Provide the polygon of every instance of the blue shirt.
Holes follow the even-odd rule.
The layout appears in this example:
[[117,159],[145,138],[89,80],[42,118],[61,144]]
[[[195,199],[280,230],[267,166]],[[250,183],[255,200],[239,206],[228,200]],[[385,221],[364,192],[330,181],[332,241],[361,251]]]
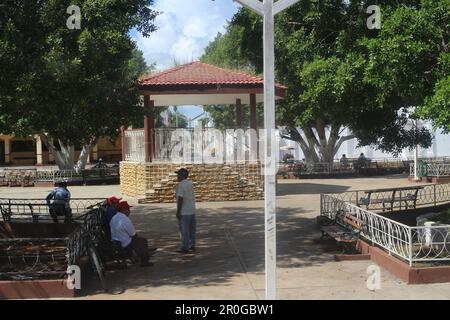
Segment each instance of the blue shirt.
[[47,202],[49,203],[52,198],[54,201],[54,203],[58,203],[69,204],[71,195],[69,191],[66,188],[58,187],[51,192],[50,192],[46,198]]
[[108,206],[105,216],[106,221],[108,225],[109,225],[109,224],[111,220],[117,212],[117,209],[112,206]]
[[105,214],[102,221],[103,227],[105,232],[109,239],[111,236],[111,234],[110,223],[112,219],[116,214],[117,213],[117,209],[112,206],[108,206]]

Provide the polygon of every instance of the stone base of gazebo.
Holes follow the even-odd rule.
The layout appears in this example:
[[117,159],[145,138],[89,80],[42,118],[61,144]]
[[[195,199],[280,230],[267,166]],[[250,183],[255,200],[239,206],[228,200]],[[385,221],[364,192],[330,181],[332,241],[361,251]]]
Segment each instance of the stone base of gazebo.
[[263,177],[261,174],[261,164],[258,162],[247,162],[232,164],[184,164],[186,165],[158,162],[142,163],[136,162],[122,161],[120,164],[121,190],[122,194],[138,198],[140,203],[148,203],[175,202],[175,190],[177,182],[177,175],[173,172],[182,167],[187,168],[189,172],[189,178],[194,184],[196,201],[226,201],[249,200],[259,200],[263,199]]

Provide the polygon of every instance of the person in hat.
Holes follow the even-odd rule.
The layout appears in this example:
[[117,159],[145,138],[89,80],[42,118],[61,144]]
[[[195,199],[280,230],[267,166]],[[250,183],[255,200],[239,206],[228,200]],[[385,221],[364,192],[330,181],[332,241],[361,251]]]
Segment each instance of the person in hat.
[[129,217],[130,213],[130,207],[127,201],[121,201],[116,205],[117,213],[112,218],[110,222],[111,237],[112,241],[120,242],[120,244],[129,257],[131,257],[134,251],[140,258],[140,265],[143,267],[154,265],[149,262],[149,249],[147,239],[138,236],[134,226]]
[[107,206],[106,207],[106,211],[102,219],[103,229],[107,238],[111,240],[111,237],[110,222],[113,217],[117,212],[117,206],[121,200],[123,198],[119,198],[115,196],[112,196],[106,199],[106,201]]
[[177,209],[176,216],[178,221],[182,244],[181,248],[178,252],[185,253],[194,252],[196,244],[196,229],[195,200],[195,196],[192,182],[187,179],[189,174],[187,169],[183,168],[175,172],[178,176],[178,184],[176,188]]
[[55,223],[58,223],[58,216],[64,216],[65,218],[64,223],[71,223],[72,219],[72,212],[70,206],[70,200],[71,196],[70,192],[67,187],[67,183],[64,181],[59,181],[56,188],[51,192],[47,195],[46,200],[47,204],[49,207],[49,212]]

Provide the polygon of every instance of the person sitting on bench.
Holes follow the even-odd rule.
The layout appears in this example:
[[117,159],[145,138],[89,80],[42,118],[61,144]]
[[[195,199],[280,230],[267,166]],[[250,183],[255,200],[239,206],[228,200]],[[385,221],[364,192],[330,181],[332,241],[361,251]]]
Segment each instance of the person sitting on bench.
[[[67,183],[64,181],[59,181],[56,188],[51,192],[47,195],[46,200],[47,204],[49,207],[49,212],[55,223],[58,223],[58,216],[64,216],[65,218],[64,223],[71,223],[72,219],[72,212],[70,206],[70,200],[71,196],[70,192],[67,188]],[[51,204],[50,202],[53,198],[53,202]]]
[[133,251],[139,256],[141,268],[154,265],[149,262],[149,249],[147,239],[138,236],[134,226],[129,217],[130,213],[130,205],[125,201],[120,201],[116,207],[118,211],[112,218],[110,223],[111,235],[111,240],[114,241],[120,242],[121,247],[130,258],[132,255]]
[[110,223],[112,219],[117,212],[117,206],[119,202],[120,202],[122,198],[119,198],[115,196],[110,196],[112,197],[107,198],[106,203],[107,201],[107,205],[105,214],[102,220],[103,228],[105,234],[108,239],[111,239],[111,236]]

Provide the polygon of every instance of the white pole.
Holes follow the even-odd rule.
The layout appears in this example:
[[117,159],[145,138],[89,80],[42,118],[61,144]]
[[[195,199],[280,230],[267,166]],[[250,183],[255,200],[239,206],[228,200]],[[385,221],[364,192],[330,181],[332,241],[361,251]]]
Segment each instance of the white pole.
[[274,27],[273,0],[263,0],[264,24],[263,28],[264,36],[264,125],[265,131],[264,162],[265,170],[264,189],[265,195],[264,199],[265,205],[265,244],[266,292],[266,298],[270,300],[276,299],[276,189],[275,154],[276,150],[271,150],[272,139],[275,139],[274,135],[275,127],[275,96],[274,65]]
[[417,181],[419,180],[418,173],[418,149],[416,145],[414,153],[414,177],[415,181]]
[[274,4],[274,0],[263,0],[263,4],[258,0],[235,0],[238,2],[256,12],[264,17],[264,113],[264,125],[265,133],[264,156],[265,177],[264,181],[265,225],[265,258],[266,280],[266,299],[272,300],[276,299],[276,153],[279,150],[271,150],[272,142],[275,137],[275,72],[274,63],[275,59],[274,54],[274,15],[284,10],[300,0],[279,0]]
[[[418,147],[416,144],[414,151],[414,180],[417,181],[419,180],[418,173]],[[417,130],[417,120],[413,120],[414,125],[416,130]]]

